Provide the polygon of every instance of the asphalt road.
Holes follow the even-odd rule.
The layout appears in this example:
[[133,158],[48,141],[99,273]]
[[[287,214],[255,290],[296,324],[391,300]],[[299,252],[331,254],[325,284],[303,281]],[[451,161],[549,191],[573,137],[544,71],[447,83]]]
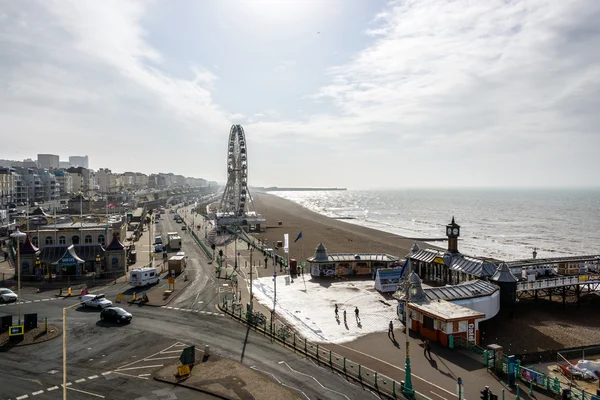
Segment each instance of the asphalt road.
[[[201,349],[209,344],[211,353],[235,360],[264,373],[304,394],[307,399],[366,399],[377,396],[332,372],[291,352],[224,316],[215,309],[217,299],[212,267],[187,233],[182,233],[183,249],[190,258],[188,262],[191,282],[181,294],[166,308],[121,304],[134,315],[132,323],[123,326],[99,321],[99,311],[82,307],[70,309],[67,317],[68,395],[70,399],[192,399],[213,398],[208,395],[151,380],[151,374],[179,356],[179,351],[189,344]],[[46,399],[60,398],[62,378],[62,337],[41,344],[12,348],[0,353],[0,399],[22,400],[27,398]],[[40,321],[47,317],[50,324],[62,326],[62,308],[78,303],[76,298],[53,298],[54,292],[35,293],[31,290],[23,289],[22,313],[36,312]],[[94,289],[112,299],[129,286],[120,284]],[[156,228],[165,233],[181,226],[172,221],[172,214],[165,214]],[[17,304],[0,306],[0,315],[13,314],[16,321]]]

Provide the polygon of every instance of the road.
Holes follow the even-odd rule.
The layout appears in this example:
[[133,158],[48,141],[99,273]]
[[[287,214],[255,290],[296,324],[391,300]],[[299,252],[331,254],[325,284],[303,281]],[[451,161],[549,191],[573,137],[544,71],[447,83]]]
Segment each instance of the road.
[[[271,376],[282,383],[299,391],[307,399],[348,399],[377,397],[369,391],[314,363],[287,350],[219,313],[215,306],[217,300],[212,267],[188,235],[182,232],[183,249],[188,256],[191,284],[166,308],[121,304],[134,315],[132,323],[123,326],[99,321],[99,311],[82,307],[69,310],[67,319],[68,393],[70,399],[198,399],[213,397],[151,380],[151,374],[172,361],[184,346],[193,345],[200,349],[209,344],[212,354],[239,361],[248,366]],[[60,338],[36,345],[10,348],[0,356],[0,399],[22,400],[27,398],[57,399],[62,388],[62,346]],[[78,303],[76,298],[55,298],[53,292],[36,293],[29,289],[23,289],[23,313],[38,313],[39,321],[47,317],[50,324],[62,326],[62,308]],[[166,232],[182,229],[171,219],[173,214],[165,214],[157,226],[158,231]],[[101,288],[94,288],[94,292],[102,292],[111,300],[129,286],[120,284]],[[17,304],[0,305],[0,315],[17,314]]]

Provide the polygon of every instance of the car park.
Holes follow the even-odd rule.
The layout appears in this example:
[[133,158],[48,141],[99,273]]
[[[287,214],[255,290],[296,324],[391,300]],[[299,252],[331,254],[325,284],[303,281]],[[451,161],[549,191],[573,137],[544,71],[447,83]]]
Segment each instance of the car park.
[[92,307],[99,308],[103,309],[112,306],[112,301],[106,299],[104,294],[88,294],[81,297],[81,302],[84,307]]
[[115,322],[119,324],[125,322],[131,322],[132,318],[132,314],[128,312],[122,308],[118,307],[109,307],[102,310],[100,314],[100,319],[103,321],[111,321]]
[[10,302],[14,301],[16,302],[18,298],[18,295],[16,294],[11,290],[7,288],[0,288],[0,302]]

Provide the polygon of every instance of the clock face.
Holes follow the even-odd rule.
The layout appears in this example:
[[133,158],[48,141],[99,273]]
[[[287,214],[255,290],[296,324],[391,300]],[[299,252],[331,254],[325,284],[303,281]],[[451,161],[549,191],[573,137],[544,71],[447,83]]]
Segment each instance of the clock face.
[[447,230],[447,235],[451,235],[452,233],[452,228],[448,227]]
[[458,235],[459,231],[458,228],[454,228],[453,230],[453,234],[456,235]]

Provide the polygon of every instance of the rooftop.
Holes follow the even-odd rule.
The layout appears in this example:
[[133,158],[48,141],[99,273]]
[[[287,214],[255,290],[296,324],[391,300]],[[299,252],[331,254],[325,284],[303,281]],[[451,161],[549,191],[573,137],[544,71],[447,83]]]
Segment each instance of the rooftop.
[[437,300],[433,301],[418,303],[409,303],[409,308],[420,312],[436,319],[440,319],[449,322],[470,319],[477,319],[484,318],[485,314],[467,308],[444,300]]

